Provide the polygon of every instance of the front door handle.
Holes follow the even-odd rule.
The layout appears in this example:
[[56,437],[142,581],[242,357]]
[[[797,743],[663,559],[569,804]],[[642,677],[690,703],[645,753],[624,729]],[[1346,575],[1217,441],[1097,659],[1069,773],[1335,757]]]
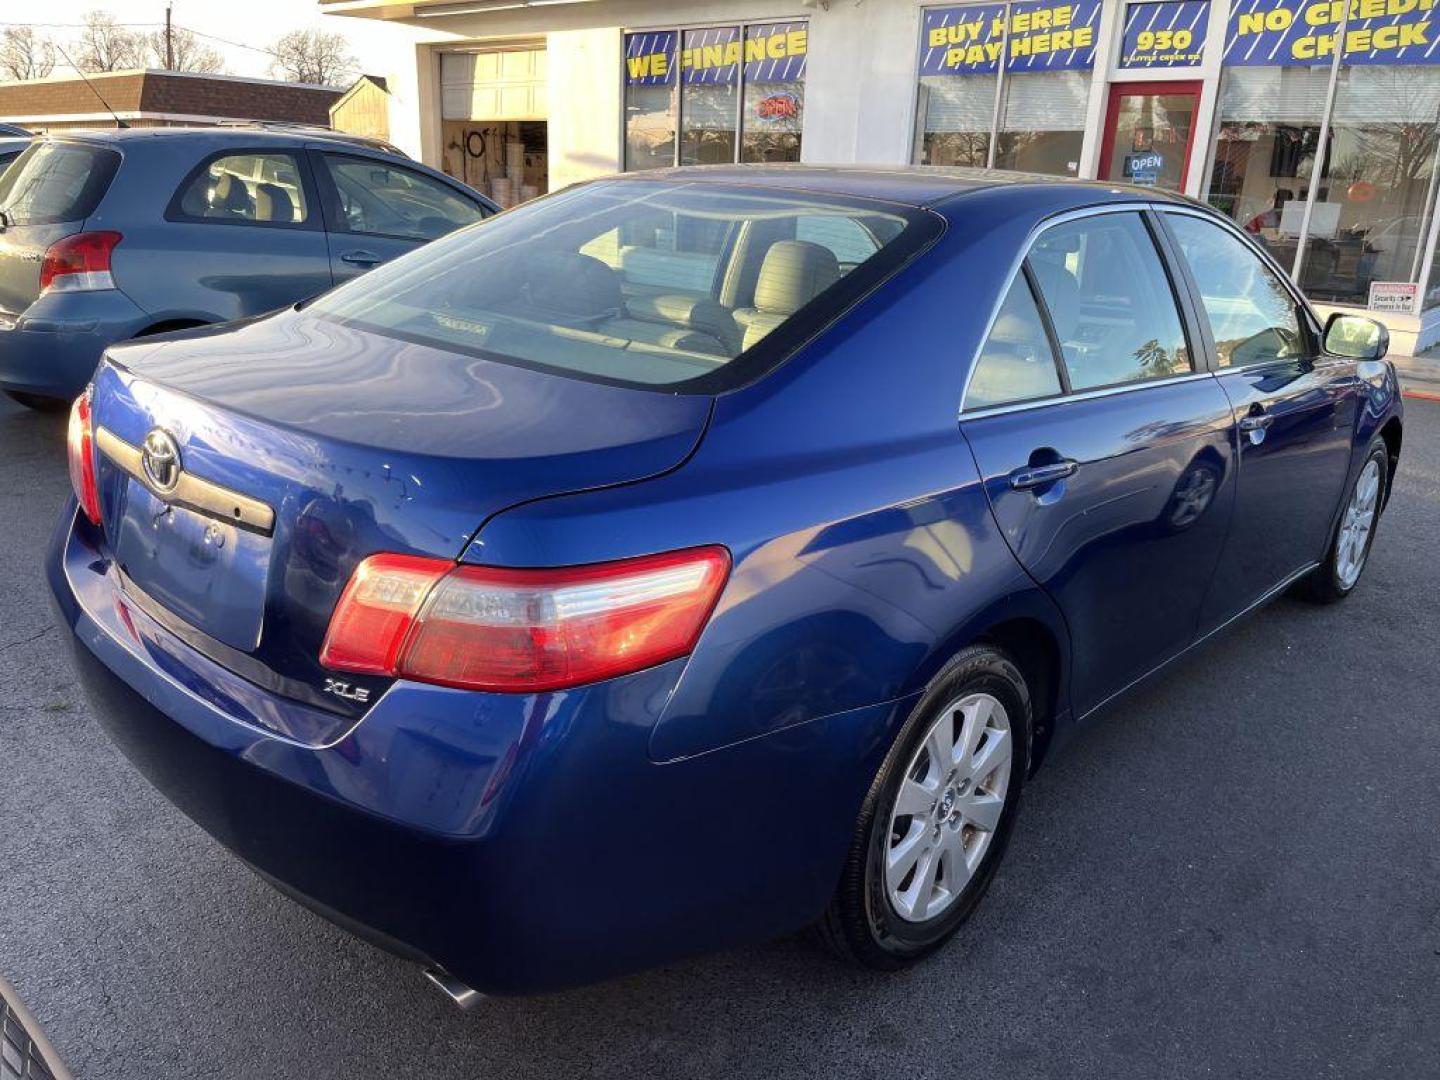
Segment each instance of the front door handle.
[[1051,484],[1074,475],[1078,469],[1078,462],[1070,458],[1042,465],[1025,467],[1012,472],[1009,477],[1010,486],[1015,490],[1030,490]]
[[340,255],[341,261],[351,264],[366,267],[375,265],[383,261],[382,256],[366,250],[355,250],[346,252]]
[[1255,414],[1242,417],[1239,421],[1239,429],[1243,432],[1254,432],[1266,430],[1274,421],[1274,416],[1269,414]]
[[1262,404],[1256,403],[1251,406],[1249,412],[1238,420],[1239,430],[1246,433],[1263,432],[1273,424],[1275,417]]

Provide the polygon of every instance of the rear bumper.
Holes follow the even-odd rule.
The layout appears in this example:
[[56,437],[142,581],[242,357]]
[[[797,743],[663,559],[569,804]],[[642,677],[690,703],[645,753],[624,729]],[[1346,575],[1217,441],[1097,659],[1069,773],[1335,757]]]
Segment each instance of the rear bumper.
[[226,696],[202,684],[204,659],[173,639],[167,642],[116,594],[104,559],[71,510],[58,528],[46,569],[62,624],[70,628],[77,672],[104,726],[124,753],[166,796],[220,842],[323,915],[406,956],[433,961],[485,993],[526,993],[552,990],[799,929],[819,916],[834,889],[862,799],[909,699],[845,713],[684,761],[656,765],[648,756],[648,738],[684,667],[683,661],[574,692],[531,696],[485,695],[398,683],[342,740],[321,749],[297,744],[226,715]]
[[0,389],[25,392],[57,398],[74,398],[89,380],[105,348],[116,342],[132,338],[149,324],[149,316],[118,290],[101,290],[93,292],[44,296],[17,318],[0,315]]

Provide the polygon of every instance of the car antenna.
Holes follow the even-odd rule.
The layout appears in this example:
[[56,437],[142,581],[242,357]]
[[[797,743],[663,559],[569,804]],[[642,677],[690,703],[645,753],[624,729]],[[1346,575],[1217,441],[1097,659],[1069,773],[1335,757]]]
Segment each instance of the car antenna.
[[112,117],[118,128],[124,129],[130,126],[118,116],[91,81],[82,69],[71,60],[59,43],[55,41],[54,46],[68,65],[72,67]]

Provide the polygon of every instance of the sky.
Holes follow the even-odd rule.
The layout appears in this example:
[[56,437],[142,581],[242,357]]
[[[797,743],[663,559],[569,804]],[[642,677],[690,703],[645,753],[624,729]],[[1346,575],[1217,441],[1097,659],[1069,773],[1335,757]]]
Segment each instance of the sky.
[[[373,20],[322,15],[316,0],[173,0],[173,23],[208,36],[204,41],[222,53],[229,74],[267,77],[270,58],[262,50],[285,32],[299,28],[317,28],[346,35],[361,70],[384,73],[386,56],[404,30]],[[109,12],[121,24],[140,24],[133,28],[143,32],[163,26],[165,0],[47,0],[43,3],[24,3],[20,0],[0,0],[0,28],[11,25],[33,25],[38,32],[59,41],[63,47],[76,33],[86,11],[100,9]],[[58,75],[68,70],[61,61],[54,73]]]

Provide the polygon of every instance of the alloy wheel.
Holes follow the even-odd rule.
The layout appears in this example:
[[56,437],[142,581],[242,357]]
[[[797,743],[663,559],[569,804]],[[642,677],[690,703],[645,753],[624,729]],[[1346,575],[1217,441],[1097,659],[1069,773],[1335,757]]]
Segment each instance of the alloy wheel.
[[1009,784],[1013,742],[1009,716],[1001,702],[988,693],[968,693],[944,707],[910,760],[891,816],[884,855],[885,886],[892,908],[906,922],[925,922],[949,909],[979,868],[1001,822]]
[[1347,590],[1354,586],[1362,571],[1368,554],[1369,540],[1377,514],[1381,484],[1380,464],[1373,456],[1367,462],[1353,489],[1342,520],[1336,548],[1336,574],[1341,587]]

